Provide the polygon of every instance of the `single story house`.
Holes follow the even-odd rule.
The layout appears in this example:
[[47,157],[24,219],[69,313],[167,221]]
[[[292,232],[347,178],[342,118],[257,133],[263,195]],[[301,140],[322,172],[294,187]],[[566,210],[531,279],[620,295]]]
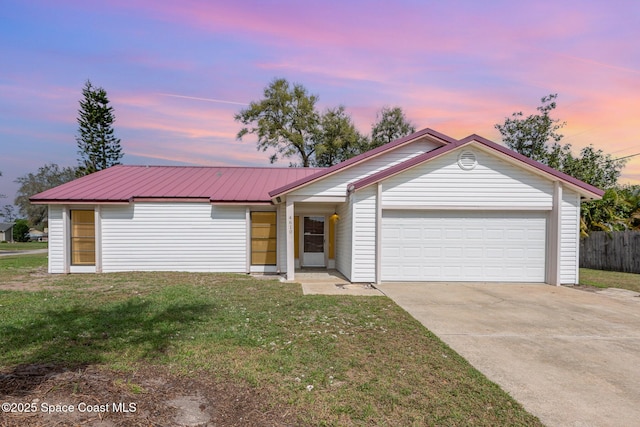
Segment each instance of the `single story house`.
[[14,241],[13,236],[13,228],[15,224],[16,223],[0,223],[0,241],[8,242],[12,242]]
[[474,134],[459,141],[427,128],[327,168],[115,166],[32,196],[31,203],[48,204],[49,244],[49,273],[137,271],[268,272],[284,274],[293,281],[296,269],[308,267],[337,269],[352,282],[425,281],[546,282],[553,285],[578,283],[580,201],[601,198],[603,191]]
[[43,231],[38,230],[33,228],[29,229],[28,237],[30,241],[46,242],[47,240],[47,228]]

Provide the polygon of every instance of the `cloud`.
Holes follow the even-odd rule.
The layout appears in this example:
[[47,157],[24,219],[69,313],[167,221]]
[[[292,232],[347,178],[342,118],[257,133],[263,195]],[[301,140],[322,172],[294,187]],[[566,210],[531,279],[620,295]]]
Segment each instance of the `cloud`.
[[178,98],[185,99],[200,101],[226,104],[239,105],[246,106],[250,104],[241,102],[225,100],[198,97],[174,94],[158,93],[158,95],[162,96]]

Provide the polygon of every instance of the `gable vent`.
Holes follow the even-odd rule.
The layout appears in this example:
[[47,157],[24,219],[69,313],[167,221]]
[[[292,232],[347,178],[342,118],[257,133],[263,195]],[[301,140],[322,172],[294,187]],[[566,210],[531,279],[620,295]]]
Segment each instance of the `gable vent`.
[[477,164],[477,159],[475,153],[466,149],[465,151],[462,151],[458,157],[458,164],[461,169],[466,170],[470,170],[475,168]]

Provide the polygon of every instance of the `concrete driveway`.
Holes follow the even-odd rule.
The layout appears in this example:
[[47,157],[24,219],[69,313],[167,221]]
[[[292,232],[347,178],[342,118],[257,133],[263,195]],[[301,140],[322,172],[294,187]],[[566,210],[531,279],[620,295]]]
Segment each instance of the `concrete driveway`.
[[489,378],[499,385],[548,426],[623,426],[640,425],[640,298],[631,296],[611,296],[562,287],[533,284],[433,283],[386,283],[376,286]]

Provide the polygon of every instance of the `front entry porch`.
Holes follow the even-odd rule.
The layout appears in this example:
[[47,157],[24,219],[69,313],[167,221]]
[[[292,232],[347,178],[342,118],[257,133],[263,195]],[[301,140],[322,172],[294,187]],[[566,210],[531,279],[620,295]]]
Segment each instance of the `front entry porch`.
[[335,271],[336,265],[336,230],[338,226],[339,218],[336,212],[336,205],[332,203],[313,203],[287,202],[285,208],[286,263],[285,268],[287,280],[294,280],[297,274],[304,274],[310,271]]

